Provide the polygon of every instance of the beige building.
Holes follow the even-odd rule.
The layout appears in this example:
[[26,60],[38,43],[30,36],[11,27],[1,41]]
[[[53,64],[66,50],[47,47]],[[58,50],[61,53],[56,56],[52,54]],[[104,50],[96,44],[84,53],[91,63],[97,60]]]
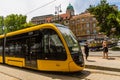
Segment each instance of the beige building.
[[70,28],[79,40],[83,40],[92,39],[98,38],[98,35],[99,31],[98,33],[97,21],[95,17],[88,12],[87,11],[85,12],[80,14],[72,17],[70,21],[70,26],[69,24]]

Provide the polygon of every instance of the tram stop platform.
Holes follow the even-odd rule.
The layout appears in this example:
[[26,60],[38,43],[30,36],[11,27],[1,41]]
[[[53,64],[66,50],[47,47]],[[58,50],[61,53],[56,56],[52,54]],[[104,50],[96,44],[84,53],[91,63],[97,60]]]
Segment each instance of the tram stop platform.
[[85,64],[86,66],[85,67],[89,69],[105,70],[110,71],[120,72],[120,51],[113,51],[109,50],[109,54],[108,52],[109,58],[107,59],[103,59],[102,56],[102,51],[96,52],[89,52],[90,56],[89,54],[88,60],[85,60]]

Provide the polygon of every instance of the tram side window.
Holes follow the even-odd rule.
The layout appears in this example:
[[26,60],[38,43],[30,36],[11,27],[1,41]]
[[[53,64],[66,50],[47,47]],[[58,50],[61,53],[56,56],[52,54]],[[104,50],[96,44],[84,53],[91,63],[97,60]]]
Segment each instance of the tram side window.
[[10,56],[14,56],[15,49],[13,41],[11,44],[10,42],[9,49],[9,54]]
[[32,54],[30,54],[34,60],[35,59],[39,57],[37,56],[42,53],[39,52],[41,52],[40,45],[40,41],[38,36],[34,37],[31,37],[30,42],[31,46],[30,44],[30,53]]
[[66,52],[61,40],[58,35],[54,30],[50,29],[46,29],[43,31],[44,35],[43,42],[44,46],[43,50],[44,48],[45,59],[56,60],[66,60],[67,56],[66,58]]
[[21,53],[21,47],[22,49],[21,45],[22,46],[20,42],[18,41],[9,41],[8,45],[7,43],[5,50],[6,48],[5,52],[6,50],[6,55],[11,56],[21,57],[22,56]]
[[20,42],[18,41],[16,41],[14,46],[15,50],[15,54],[14,52],[15,56],[22,57],[22,53],[21,52],[22,46]]
[[2,50],[3,50],[2,46],[0,46],[0,55],[2,55]]
[[2,48],[3,44],[2,42],[4,41],[0,40],[0,55],[2,55],[2,54],[3,46]]
[[8,57],[9,56],[22,57],[24,56],[22,52],[22,47],[23,43],[22,45],[21,40],[10,40],[9,42],[8,40],[6,45],[5,52]]
[[33,56],[31,57],[37,56],[37,53],[38,55],[41,49],[40,48],[40,43],[41,39],[40,41],[41,37],[39,36],[40,35],[36,33],[39,31],[34,31],[36,32],[32,32],[34,33],[29,35],[28,33],[17,35],[18,36],[9,37],[7,41],[6,48],[6,55],[9,56],[21,57],[25,57],[31,55]]

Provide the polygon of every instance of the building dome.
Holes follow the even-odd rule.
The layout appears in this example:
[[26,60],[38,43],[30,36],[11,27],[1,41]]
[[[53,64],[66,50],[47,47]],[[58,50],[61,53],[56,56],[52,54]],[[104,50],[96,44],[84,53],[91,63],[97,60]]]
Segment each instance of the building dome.
[[69,16],[74,16],[74,9],[72,5],[70,4],[67,6],[66,13],[67,14],[71,15]]
[[72,5],[70,3],[67,8],[67,10],[74,10]]

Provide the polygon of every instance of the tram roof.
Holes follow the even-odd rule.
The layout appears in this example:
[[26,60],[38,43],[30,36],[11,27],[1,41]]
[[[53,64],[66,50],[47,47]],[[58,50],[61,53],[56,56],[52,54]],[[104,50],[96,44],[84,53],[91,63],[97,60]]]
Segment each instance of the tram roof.
[[[47,27],[48,26],[61,27],[68,28],[65,26],[60,24],[52,23],[47,23],[39,25],[38,25],[26,28],[18,30],[11,32],[7,33],[6,36],[9,37],[7,36],[12,36],[20,34],[25,33],[32,31],[39,30],[41,28]],[[2,38],[6,35],[2,34],[4,35],[0,35],[0,38]]]

